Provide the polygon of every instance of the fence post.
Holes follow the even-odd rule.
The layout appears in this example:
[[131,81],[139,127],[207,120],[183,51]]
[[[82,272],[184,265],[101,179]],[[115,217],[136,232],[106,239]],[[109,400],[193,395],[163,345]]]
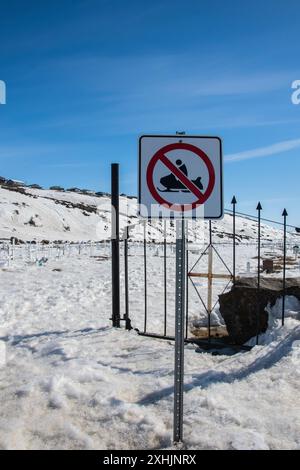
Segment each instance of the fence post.
[[111,166],[111,242],[112,264],[112,323],[114,327],[120,327],[120,264],[119,241],[119,164],[113,163]]
[[261,213],[262,207],[260,202],[259,202],[256,209],[258,212],[258,259],[257,280],[257,305],[256,326],[257,331],[256,338],[256,345],[258,345],[259,334],[260,324],[260,275],[261,253]]
[[236,205],[237,201],[235,196],[233,196],[231,203],[233,207],[233,274],[233,285],[235,285],[236,277]]
[[147,221],[145,221],[144,224],[144,333],[146,333],[147,329],[147,246],[146,242],[147,230]]
[[9,268],[10,264],[10,256],[11,258],[10,249],[10,243],[8,243],[7,246],[7,251],[6,249],[7,253],[7,265]]
[[124,236],[124,267],[125,289],[125,313],[123,318],[125,321],[125,326],[126,330],[130,330],[132,329],[131,325],[131,321],[129,317],[129,290],[128,269],[128,246],[129,230],[128,226],[125,227]]
[[208,340],[210,343],[211,339],[211,324],[212,302],[212,283],[213,261],[213,256],[212,235],[212,223],[210,219],[209,222],[209,238],[208,259],[208,297],[207,301],[208,319]]
[[166,260],[167,254],[166,232],[166,220],[164,220],[164,238],[163,245],[164,265],[164,336],[166,336],[167,326],[167,264]]
[[284,218],[284,244],[283,251],[284,249],[283,258],[283,288],[282,309],[282,326],[284,325],[285,319],[285,308],[286,288],[286,249],[287,249],[286,245],[287,225],[287,218],[288,214],[285,208],[282,214]]
[[11,257],[12,261],[14,261],[15,249],[15,238],[13,237],[11,242],[12,246]]
[[186,304],[185,309],[186,307],[185,318],[185,336],[186,340],[188,337],[188,331],[189,311],[189,261],[188,240],[188,221],[186,221],[186,232],[185,236],[186,240],[185,249],[185,254],[186,260],[185,258],[186,266]]

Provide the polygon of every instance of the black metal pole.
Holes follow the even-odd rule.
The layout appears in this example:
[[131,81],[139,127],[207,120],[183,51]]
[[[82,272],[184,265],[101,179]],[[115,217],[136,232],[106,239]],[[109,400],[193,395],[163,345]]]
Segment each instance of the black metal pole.
[[119,241],[119,164],[113,163],[111,166],[111,242],[112,264],[112,323],[114,327],[120,327],[120,264]]
[[258,257],[257,278],[257,305],[256,326],[256,345],[258,345],[259,336],[260,324],[260,275],[261,253],[261,213],[262,207],[260,201],[257,206],[258,216]]
[[124,317],[125,321],[128,318],[129,314],[129,308],[128,287],[128,227],[125,227],[124,240],[124,271],[125,291],[125,312]]
[[284,246],[283,251],[284,249],[283,258],[283,288],[282,309],[282,326],[284,325],[285,319],[285,308],[286,288],[286,251],[287,247],[286,245],[287,225],[287,218],[288,214],[285,208],[282,214],[284,218]]
[[236,205],[237,201],[234,195],[231,202],[231,203],[233,206],[233,273],[232,271],[233,279],[233,285],[235,285],[236,277]]
[[124,267],[125,289],[125,315],[124,313],[125,326],[126,330],[132,330],[131,323],[129,316],[129,290],[128,269],[128,247],[129,229],[127,225],[125,229],[124,246]]
[[166,233],[166,221],[164,221],[164,269],[164,336],[166,336],[167,328],[167,260],[166,262],[167,252]]
[[145,222],[144,225],[144,333],[146,333],[147,329],[147,251],[146,236],[146,232],[147,222]]

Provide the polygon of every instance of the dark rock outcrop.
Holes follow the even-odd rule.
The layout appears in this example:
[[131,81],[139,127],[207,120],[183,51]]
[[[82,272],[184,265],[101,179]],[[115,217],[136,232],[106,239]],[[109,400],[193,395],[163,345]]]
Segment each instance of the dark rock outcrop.
[[[225,322],[230,339],[238,344],[243,344],[256,335],[258,328],[259,333],[264,333],[268,327],[268,314],[265,310],[268,304],[275,305],[277,299],[283,296],[283,290],[282,279],[262,277],[260,291],[257,290],[257,278],[240,278],[229,292],[219,296],[220,312]],[[300,302],[300,278],[290,278],[286,280],[286,295],[295,296]]]
[[43,189],[42,186],[41,186],[37,184],[32,184],[28,185],[28,188],[41,190]]
[[59,186],[55,186],[57,185],[53,186],[50,186],[49,189],[51,190],[63,192],[65,191],[63,187]]

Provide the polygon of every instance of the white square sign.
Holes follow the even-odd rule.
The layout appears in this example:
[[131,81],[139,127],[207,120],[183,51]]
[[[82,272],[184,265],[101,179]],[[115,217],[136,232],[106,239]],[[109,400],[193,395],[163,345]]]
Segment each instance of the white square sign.
[[222,143],[220,137],[190,136],[142,135],[139,140],[139,216],[145,218],[191,218],[218,219],[223,216],[222,150]]

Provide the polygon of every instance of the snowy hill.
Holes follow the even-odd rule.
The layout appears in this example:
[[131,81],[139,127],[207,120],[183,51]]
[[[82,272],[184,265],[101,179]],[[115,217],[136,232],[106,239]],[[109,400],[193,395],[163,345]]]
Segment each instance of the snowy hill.
[[[7,239],[14,237],[24,241],[40,240],[59,241],[78,241],[101,240],[109,238],[110,234],[110,196],[102,193],[37,189],[15,184],[8,185],[0,182],[0,239]],[[137,200],[121,195],[120,202],[120,226],[122,231],[127,224],[131,225],[130,238],[134,240],[143,240],[144,227],[137,217]],[[241,217],[237,217],[236,226],[238,240],[253,241],[257,238],[257,225],[255,221]],[[216,241],[229,241],[232,236],[232,218],[231,214],[226,214],[223,220],[213,223],[213,230]],[[158,241],[162,240],[165,223],[158,221],[147,226],[147,236],[149,240]],[[282,240],[282,231],[268,225],[262,224],[262,238],[268,240]],[[192,240],[196,232],[200,238],[203,233],[203,227],[201,222],[197,222],[195,231],[194,221],[189,223],[189,236]],[[174,241],[174,231],[172,222],[166,226],[168,241]]]

